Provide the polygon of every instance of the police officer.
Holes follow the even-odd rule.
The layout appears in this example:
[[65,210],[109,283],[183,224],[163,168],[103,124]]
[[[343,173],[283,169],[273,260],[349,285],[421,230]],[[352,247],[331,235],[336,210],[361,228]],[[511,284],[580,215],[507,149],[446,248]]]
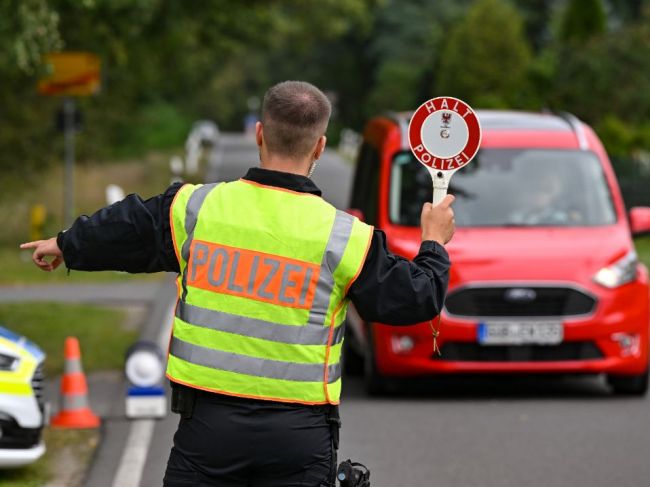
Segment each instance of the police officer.
[[437,207],[425,202],[421,215],[422,245],[412,262],[388,252],[383,233],[325,202],[310,176],[326,145],[325,133],[332,107],[320,89],[306,82],[288,81],[272,86],[264,97],[261,120],[255,127],[261,167],[250,169],[242,179],[230,183],[195,185],[172,184],[163,194],[144,201],[136,195],[77,220],[56,238],[21,245],[34,250],[33,263],[49,272],[64,262],[68,269],[143,272],[172,271],[178,273],[178,298],[166,372],[173,386],[172,409],[182,414],[165,475],[164,486],[333,487],[338,430],[338,406],[341,387],[341,355],[346,309],[350,300],[364,319],[400,326],[429,320],[440,312],[448,284],[449,259],[444,247],[455,231],[450,195]]

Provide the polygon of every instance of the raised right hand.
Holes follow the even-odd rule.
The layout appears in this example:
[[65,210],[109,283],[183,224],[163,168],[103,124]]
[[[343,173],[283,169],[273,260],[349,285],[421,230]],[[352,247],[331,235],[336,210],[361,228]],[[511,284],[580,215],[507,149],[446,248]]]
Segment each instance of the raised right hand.
[[421,217],[422,240],[432,240],[444,245],[450,241],[455,231],[455,224],[454,213],[451,205],[455,198],[453,195],[447,195],[438,205],[434,206],[428,202],[423,205]]

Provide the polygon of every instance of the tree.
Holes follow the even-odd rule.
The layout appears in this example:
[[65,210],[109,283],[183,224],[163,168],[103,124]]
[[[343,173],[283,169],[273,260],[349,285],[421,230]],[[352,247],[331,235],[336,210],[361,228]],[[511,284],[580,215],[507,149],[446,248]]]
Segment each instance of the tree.
[[393,0],[385,3],[378,12],[373,34],[368,50],[375,59],[375,70],[366,104],[366,115],[371,116],[385,110],[403,110],[414,109],[423,101],[432,97],[431,84],[435,68],[443,54],[442,47],[446,32],[450,29],[454,21],[459,21],[467,5],[468,1],[440,2],[433,2],[429,0]]
[[550,27],[550,23],[553,11],[553,7],[556,2],[555,0],[514,0],[515,5],[523,17],[526,36],[535,52],[539,52],[547,45],[551,38]]
[[465,19],[451,32],[438,70],[436,92],[459,97],[476,106],[483,107],[493,107],[520,106],[525,103],[527,87],[526,82],[526,74],[532,56],[523,32],[523,22],[521,16],[512,5],[503,0],[477,0],[468,11]]
[[590,43],[580,49],[566,49],[562,52],[550,100],[553,107],[564,110],[570,110],[585,120],[596,125],[608,114],[613,115],[626,122],[640,124],[647,121],[650,110],[650,83],[647,76],[650,71],[650,58],[646,46],[650,45],[650,25],[646,23],[637,23],[626,29],[593,39]]
[[[366,9],[375,0],[323,0],[317,5],[299,0],[252,1],[226,0],[83,0],[2,0],[0,4],[0,67],[4,80],[0,87],[0,103],[3,128],[0,132],[0,169],[5,176],[13,170],[22,177],[29,177],[29,169],[46,166],[59,158],[61,137],[53,130],[54,111],[60,100],[37,96],[36,85],[43,53],[62,49],[90,51],[102,58],[102,90],[101,95],[78,100],[85,120],[83,136],[77,139],[79,160],[138,155],[147,150],[181,143],[194,118],[210,117],[226,127],[240,129],[240,115],[246,108],[246,97],[258,93],[279,75],[304,78],[307,71],[316,72],[320,67],[311,58],[320,40],[341,37],[368,18]],[[272,57],[272,52],[288,54],[284,57]]]
[[602,0],[569,0],[563,16],[560,28],[560,39],[564,42],[572,44],[582,44],[594,37],[606,31],[606,16]]
[[13,2],[0,2],[0,16],[3,20],[0,24],[0,67],[4,73],[18,72],[24,74],[34,74],[41,66],[41,59],[43,54],[52,50],[60,49],[62,42],[59,30],[59,14],[51,8],[46,0],[25,0],[17,4]]

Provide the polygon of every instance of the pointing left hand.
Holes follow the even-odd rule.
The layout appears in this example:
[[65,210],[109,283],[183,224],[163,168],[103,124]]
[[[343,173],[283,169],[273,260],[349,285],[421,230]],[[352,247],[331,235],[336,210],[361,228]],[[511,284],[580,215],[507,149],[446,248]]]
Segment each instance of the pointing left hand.
[[[35,249],[32,258],[33,262],[43,271],[50,272],[56,269],[63,261],[63,255],[61,250],[59,249],[56,238],[52,238],[45,240],[41,240],[20,244],[20,249]],[[51,261],[46,260],[47,257],[54,257]]]

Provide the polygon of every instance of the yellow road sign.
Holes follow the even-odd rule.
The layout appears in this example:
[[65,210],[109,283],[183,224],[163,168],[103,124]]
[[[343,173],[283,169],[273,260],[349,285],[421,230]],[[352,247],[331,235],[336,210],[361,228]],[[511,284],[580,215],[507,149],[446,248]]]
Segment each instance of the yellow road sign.
[[50,66],[50,74],[40,80],[38,86],[39,93],[52,96],[88,96],[98,93],[100,89],[101,61],[97,55],[86,52],[58,52],[45,55],[45,62]]

